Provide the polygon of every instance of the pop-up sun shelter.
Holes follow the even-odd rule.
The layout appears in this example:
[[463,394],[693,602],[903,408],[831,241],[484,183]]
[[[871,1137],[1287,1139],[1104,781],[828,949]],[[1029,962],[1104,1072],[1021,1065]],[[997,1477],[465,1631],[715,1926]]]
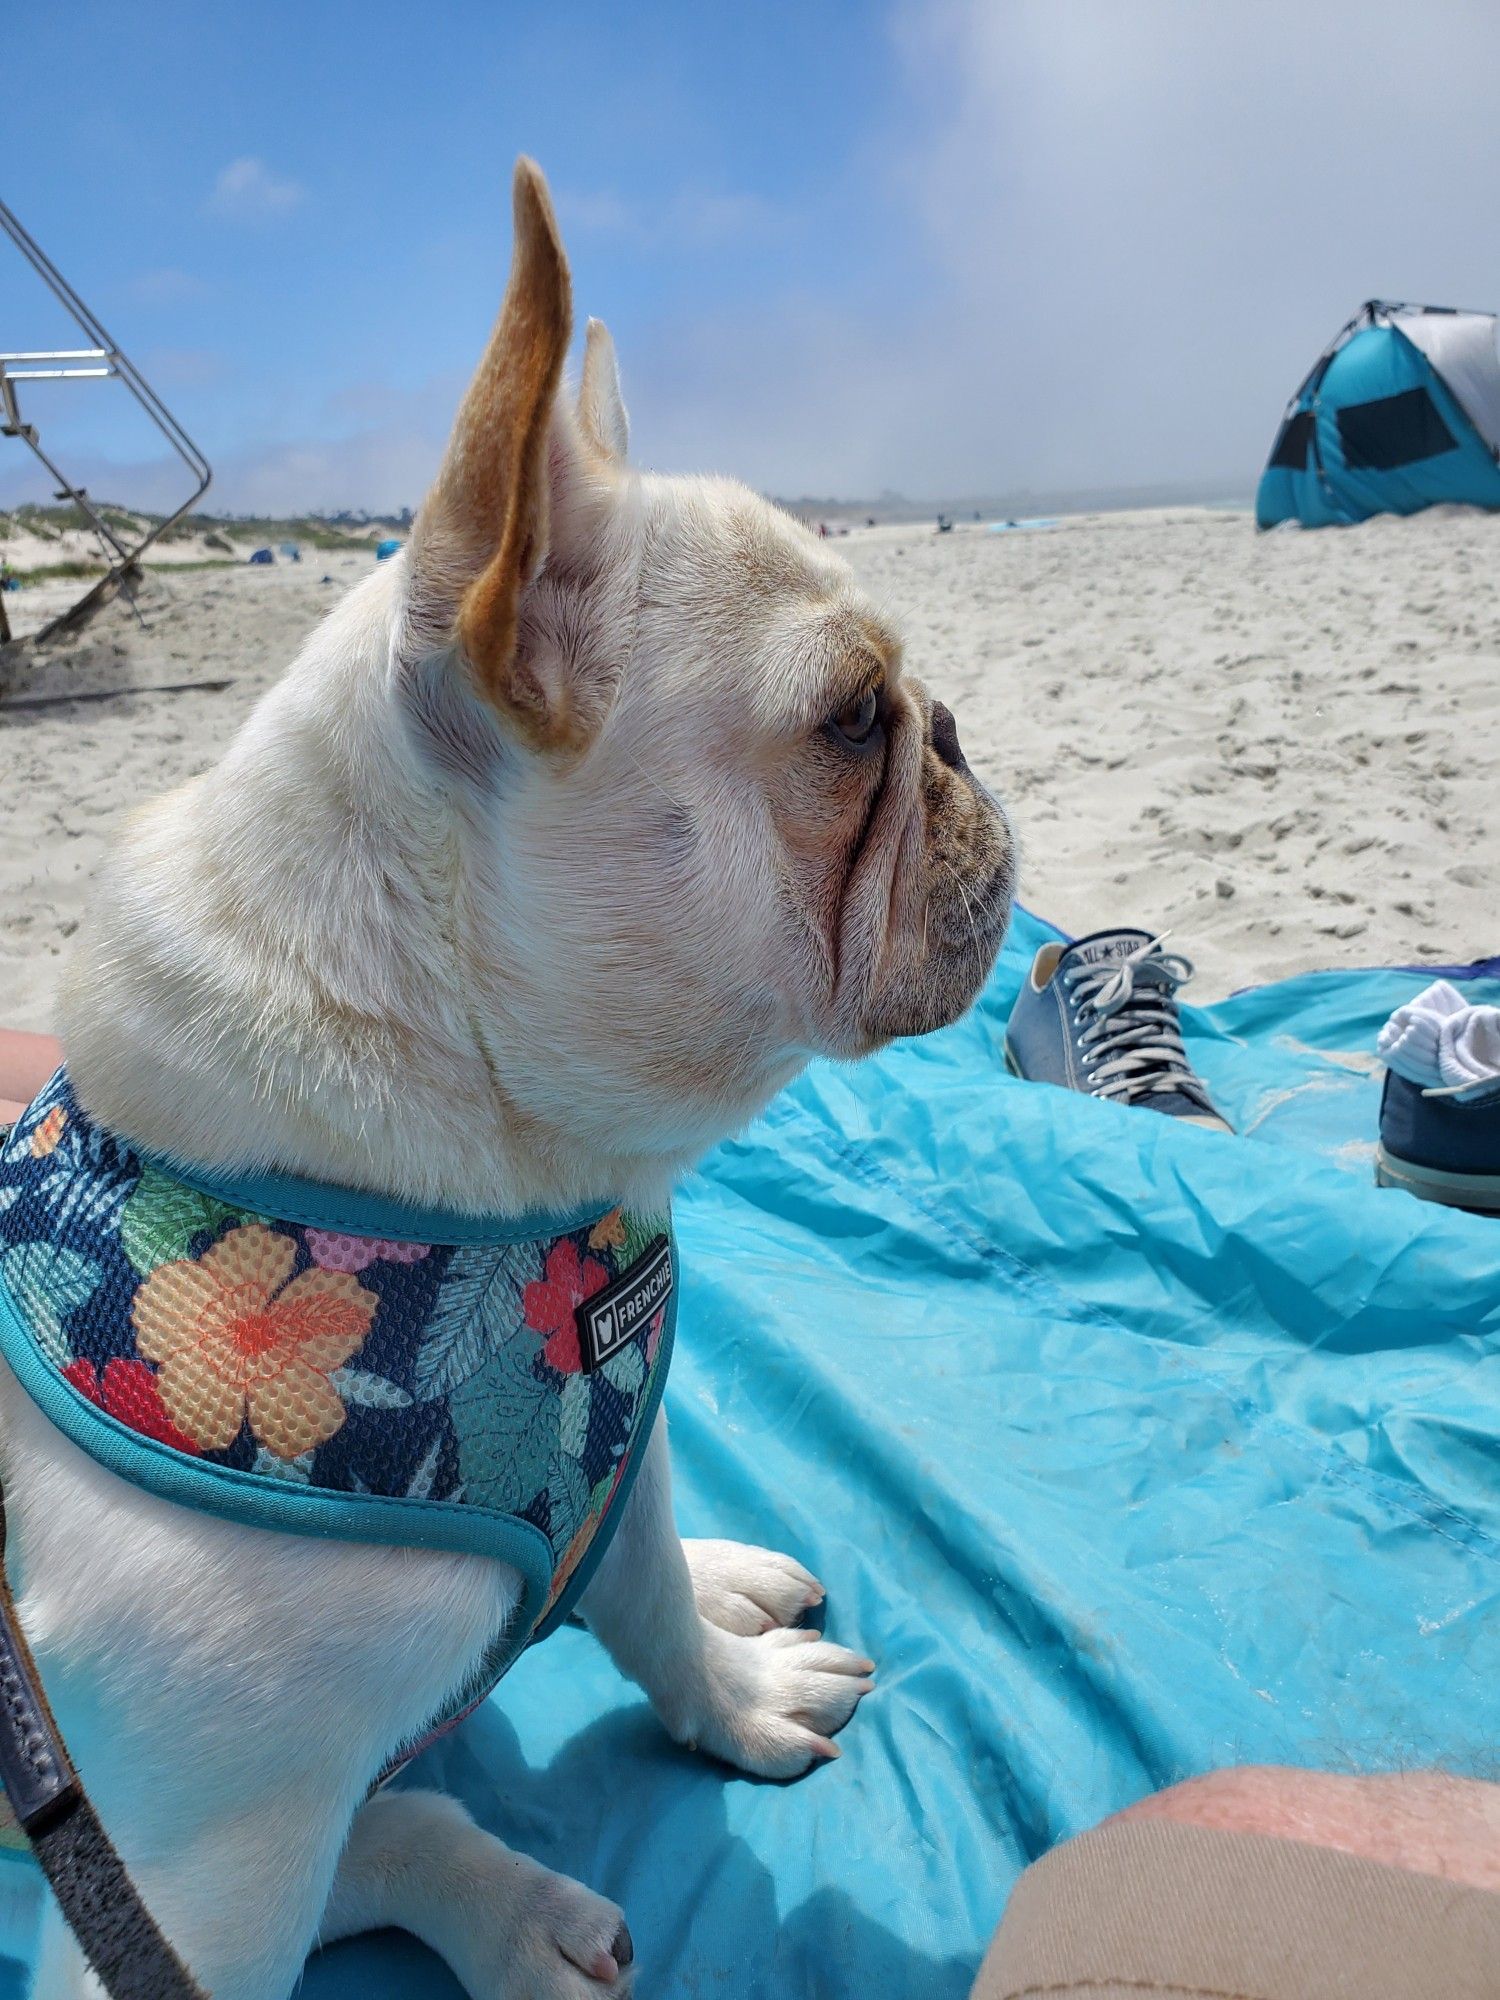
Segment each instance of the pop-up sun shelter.
[[1411,514],[1438,502],[1500,508],[1500,328],[1493,314],[1371,301],[1345,326],[1315,364],[1287,411],[1259,485],[1255,515],[1262,529],[1293,519],[1306,526],[1352,524],[1378,513]]

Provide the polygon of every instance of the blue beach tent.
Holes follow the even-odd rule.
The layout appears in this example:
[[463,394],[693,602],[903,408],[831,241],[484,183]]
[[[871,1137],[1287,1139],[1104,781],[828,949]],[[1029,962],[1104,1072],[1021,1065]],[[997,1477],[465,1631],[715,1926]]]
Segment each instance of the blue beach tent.
[[1500,346],[1494,314],[1371,300],[1343,329],[1319,358],[1288,408],[1259,485],[1255,515],[1261,529],[1292,519],[1305,526],[1350,525],[1379,513],[1410,514],[1434,504],[1453,503],[1500,509]]

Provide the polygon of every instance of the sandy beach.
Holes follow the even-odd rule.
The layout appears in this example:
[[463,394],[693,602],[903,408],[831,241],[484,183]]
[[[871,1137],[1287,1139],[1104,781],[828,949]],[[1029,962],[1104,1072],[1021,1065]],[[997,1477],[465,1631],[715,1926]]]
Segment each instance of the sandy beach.
[[[1243,512],[1185,510],[1075,517],[1046,528],[998,533],[973,522],[940,537],[928,523],[854,530],[837,546],[906,635],[908,662],[955,711],[969,760],[1010,808],[1023,847],[1022,900],[1075,933],[1122,921],[1166,930],[1199,968],[1190,998],[1333,964],[1461,961],[1500,950],[1500,882],[1493,865],[1500,710],[1500,518],[1449,509],[1342,530],[1257,536]],[[14,1026],[49,1027],[56,975],[112,827],[123,811],[205,767],[339,592],[368,572],[374,556],[359,547],[274,566],[152,571],[134,602],[110,605],[80,638],[42,650],[18,645],[0,666],[0,737],[8,774],[0,799],[0,1018]]]

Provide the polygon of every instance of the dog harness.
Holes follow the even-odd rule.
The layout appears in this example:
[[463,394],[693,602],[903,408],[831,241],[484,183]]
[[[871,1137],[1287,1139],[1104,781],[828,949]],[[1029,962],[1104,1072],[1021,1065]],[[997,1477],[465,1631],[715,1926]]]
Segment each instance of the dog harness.
[[676,1316],[675,1251],[669,1217],[594,1207],[584,1213],[476,1219],[283,1176],[231,1180],[141,1153],[91,1121],[61,1068],[17,1123],[0,1152],[0,1351],[32,1398],[67,1436],[109,1470],[164,1497],[253,1527],[488,1555],[513,1565],[523,1581],[521,1604],[477,1676],[398,1763],[481,1700],[523,1649],[565,1619],[604,1551],[645,1448],[667,1373]]

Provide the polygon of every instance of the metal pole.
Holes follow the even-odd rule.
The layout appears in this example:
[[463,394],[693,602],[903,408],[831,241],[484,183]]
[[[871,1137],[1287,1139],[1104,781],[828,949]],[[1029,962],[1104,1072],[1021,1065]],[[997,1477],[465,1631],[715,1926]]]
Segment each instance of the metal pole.
[[[105,578],[39,636],[46,636],[99,600],[120,578],[136,570],[145,551],[198,503],[212,481],[207,458],[9,208],[0,201],[0,226],[94,344],[93,349],[0,355],[0,371],[7,430],[23,439],[120,558]],[[191,474],[195,485],[182,504],[129,549],[110,531],[82,489],[74,487],[39,447],[34,426],[21,423],[15,401],[14,380],[117,374]],[[7,368],[7,364],[34,364],[105,361],[106,368]]]

